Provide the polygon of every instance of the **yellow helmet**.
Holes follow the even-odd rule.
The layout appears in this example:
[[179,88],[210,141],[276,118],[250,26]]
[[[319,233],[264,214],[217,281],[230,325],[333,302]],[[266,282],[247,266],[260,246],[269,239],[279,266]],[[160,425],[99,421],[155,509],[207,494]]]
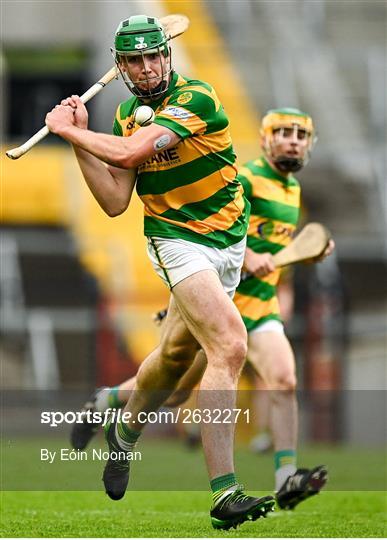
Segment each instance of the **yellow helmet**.
[[[298,171],[308,162],[311,151],[317,139],[312,119],[309,115],[295,108],[281,108],[269,110],[263,118],[261,125],[262,146],[265,154],[271,159],[278,169],[285,173]],[[278,131],[284,131],[285,128],[292,128],[296,134],[300,131],[303,131],[308,140],[305,150],[305,154],[302,158],[298,158],[283,156],[274,156],[275,145],[274,140],[274,133]]]

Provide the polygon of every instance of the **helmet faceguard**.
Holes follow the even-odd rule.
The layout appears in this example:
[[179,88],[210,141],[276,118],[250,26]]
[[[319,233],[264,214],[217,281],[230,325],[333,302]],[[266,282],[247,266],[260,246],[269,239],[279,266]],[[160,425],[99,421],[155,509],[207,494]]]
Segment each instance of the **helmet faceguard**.
[[[171,51],[167,44],[168,39],[158,19],[144,15],[135,15],[121,22],[118,27],[115,34],[115,47],[111,49],[117,66],[126,85],[131,92],[140,99],[149,100],[157,100],[167,91],[172,70],[171,63]],[[159,75],[149,76],[146,67],[148,62],[147,55],[156,55],[160,63]],[[142,66],[142,75],[134,75],[132,65],[133,57],[141,58]]]
[[[285,173],[296,172],[306,165],[308,161],[314,145],[317,139],[314,128],[312,118],[298,109],[288,108],[270,110],[264,117],[261,125],[262,146],[265,154],[281,172]],[[303,155],[299,156],[290,156],[278,154],[278,146],[286,139],[298,142],[303,145]],[[306,140],[306,144],[301,142]]]

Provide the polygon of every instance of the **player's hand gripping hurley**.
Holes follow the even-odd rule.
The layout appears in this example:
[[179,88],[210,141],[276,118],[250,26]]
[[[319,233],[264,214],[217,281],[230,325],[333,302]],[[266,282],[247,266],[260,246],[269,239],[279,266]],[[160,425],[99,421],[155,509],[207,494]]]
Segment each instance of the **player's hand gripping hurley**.
[[[160,21],[162,24],[165,32],[169,39],[172,39],[180,35],[187,30],[189,24],[189,20],[185,15],[177,14],[174,14],[163,17]],[[48,127],[44,126],[21,146],[7,151],[6,154],[9,158],[15,160],[27,153],[30,149],[48,135],[49,131]],[[86,103],[96,95],[108,84],[115,78],[118,76],[118,69],[115,65],[100,79],[83,94],[80,98],[83,103]]]
[[[272,256],[276,268],[281,267],[294,263],[316,259],[324,253],[330,242],[331,236],[327,228],[319,222],[310,222],[303,228],[290,244],[277,253]],[[254,275],[249,272],[242,272],[241,281],[244,281]]]

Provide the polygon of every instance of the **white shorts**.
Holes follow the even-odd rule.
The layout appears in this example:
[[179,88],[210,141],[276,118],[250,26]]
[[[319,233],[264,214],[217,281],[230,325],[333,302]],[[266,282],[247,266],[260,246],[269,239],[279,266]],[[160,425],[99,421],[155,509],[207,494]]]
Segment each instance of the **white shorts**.
[[270,319],[272,320],[268,320],[257,327],[248,332],[250,333],[248,334],[263,332],[276,332],[284,334],[284,326],[282,322],[274,319]]
[[214,248],[185,240],[154,237],[148,237],[148,254],[154,268],[158,274],[170,289],[186,278],[200,271],[207,270],[214,270],[218,275],[226,293],[232,298],[239,283],[240,279],[241,268],[243,263],[246,245],[246,238],[235,244],[223,249]]

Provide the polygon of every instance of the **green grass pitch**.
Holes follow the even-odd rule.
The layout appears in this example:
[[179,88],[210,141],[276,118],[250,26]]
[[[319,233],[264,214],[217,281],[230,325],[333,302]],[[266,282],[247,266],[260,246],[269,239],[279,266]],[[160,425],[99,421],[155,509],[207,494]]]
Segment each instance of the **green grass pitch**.
[[[123,500],[116,502],[109,499],[102,491],[101,475],[104,463],[97,462],[42,465],[37,458],[37,451],[42,442],[28,440],[20,446],[12,441],[3,446],[2,474],[3,490],[1,497],[1,528],[3,537],[208,537],[385,537],[387,532],[385,483],[386,463],[383,451],[358,450],[341,447],[303,447],[298,460],[302,465],[309,466],[325,463],[329,468],[330,479],[326,490],[299,505],[294,512],[276,511],[267,518],[243,524],[239,529],[228,532],[217,531],[212,528],[209,517],[210,496],[208,490],[202,451],[188,452],[177,441],[142,441],[141,449],[144,454],[143,463],[134,463],[129,490]],[[246,484],[249,494],[263,495],[271,492],[273,477],[272,455],[257,456],[240,447],[235,454],[239,481]],[[64,440],[55,442],[46,441],[47,448],[65,445]],[[10,482],[17,480],[12,489]],[[168,488],[173,491],[156,491]]]
[[202,538],[211,537],[384,537],[387,531],[385,520],[386,501],[383,492],[326,492],[306,501],[293,512],[276,511],[267,518],[243,524],[239,529],[228,532],[215,531],[210,524],[208,513],[209,494],[201,492],[128,492],[123,500],[118,502],[110,501],[103,493],[93,492],[7,492],[2,494],[2,508],[3,536],[10,537],[194,537]]

